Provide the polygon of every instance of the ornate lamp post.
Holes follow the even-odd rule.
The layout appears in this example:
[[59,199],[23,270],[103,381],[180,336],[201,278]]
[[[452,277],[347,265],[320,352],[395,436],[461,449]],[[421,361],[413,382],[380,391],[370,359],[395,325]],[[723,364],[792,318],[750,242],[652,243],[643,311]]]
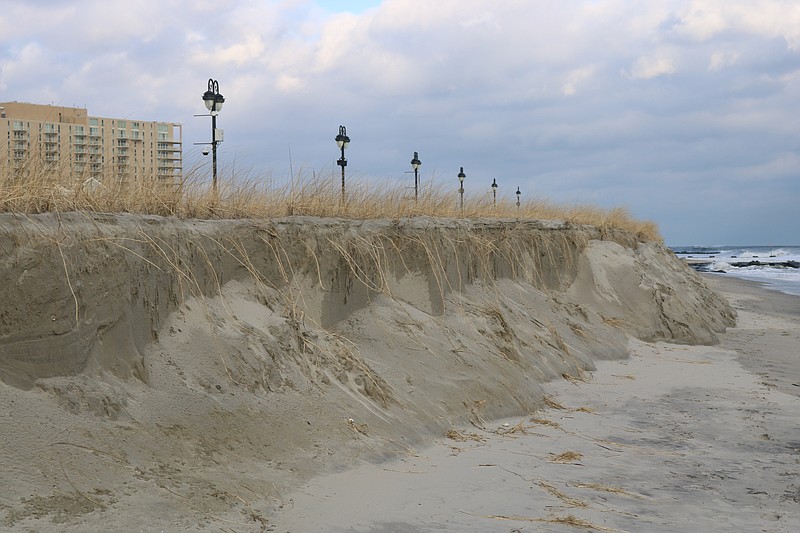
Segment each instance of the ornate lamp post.
[[414,171],[415,183],[415,201],[418,201],[418,191],[419,183],[418,174],[418,170],[421,165],[421,162],[418,157],[418,152],[414,152],[411,162],[412,167]]
[[216,118],[221,109],[225,99],[219,92],[219,85],[216,80],[208,79],[208,88],[202,97],[212,119],[212,135],[211,139],[212,151],[212,186],[215,192],[217,188],[217,144],[222,141],[222,131],[216,129]]
[[341,167],[342,182],[341,191],[341,200],[343,206],[345,202],[345,168],[347,165],[347,161],[345,157],[345,148],[349,146],[350,139],[347,135],[345,126],[340,125],[338,134],[335,139],[336,142],[341,151],[341,156],[336,163]]
[[464,213],[464,205],[463,198],[464,192],[463,183],[466,176],[463,167],[460,167],[460,171],[458,177],[460,183],[460,187],[458,191],[460,195],[460,206],[461,216],[463,219]]
[[518,218],[519,220],[520,212],[520,202],[521,192],[519,187],[518,186],[516,193],[515,193],[517,198],[516,202]]
[[496,183],[496,178],[493,178],[493,181],[491,185],[493,194],[493,208],[497,209],[496,208],[496,194],[498,186],[497,181]]

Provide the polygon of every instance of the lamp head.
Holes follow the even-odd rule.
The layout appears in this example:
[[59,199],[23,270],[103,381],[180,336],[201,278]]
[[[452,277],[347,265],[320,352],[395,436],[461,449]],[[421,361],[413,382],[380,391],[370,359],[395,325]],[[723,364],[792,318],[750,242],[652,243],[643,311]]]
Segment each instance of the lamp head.
[[520,188],[518,186],[516,193],[515,193],[517,196],[518,198],[521,194]]
[[418,152],[414,152],[413,159],[412,157],[411,164],[413,169],[416,170],[421,166],[421,162],[418,157]]
[[346,128],[340,125],[339,129],[339,133],[336,137],[335,140],[339,148],[347,148],[349,144],[350,140],[346,133]]
[[459,182],[460,181],[463,185],[463,182],[466,176],[464,173],[464,171],[463,167],[460,167],[460,171],[458,175]]
[[496,182],[496,178],[493,178],[493,183],[491,185],[492,188],[495,189],[499,186],[498,185]]
[[214,105],[214,109],[212,111],[218,112],[221,111],[222,106],[225,101],[225,99],[221,94],[217,93],[215,95]]
[[217,81],[209,78],[207,91],[202,96],[204,102],[208,110],[213,114],[217,113],[220,111],[225,100],[223,96],[219,92],[219,85]]

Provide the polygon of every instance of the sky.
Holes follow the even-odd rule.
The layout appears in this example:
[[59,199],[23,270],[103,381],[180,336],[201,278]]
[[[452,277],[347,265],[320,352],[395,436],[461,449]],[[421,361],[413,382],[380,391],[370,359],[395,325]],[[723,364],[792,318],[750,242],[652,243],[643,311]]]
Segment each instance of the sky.
[[243,174],[280,185],[294,176],[323,176],[338,173],[335,137],[344,124],[350,139],[347,174],[378,183],[413,183],[410,160],[419,151],[422,181],[452,188],[455,202],[459,168],[464,167],[466,195],[490,194],[492,179],[498,180],[498,195],[513,199],[517,186],[525,199],[626,208],[637,218],[656,221],[668,245],[713,244],[799,245],[800,237],[800,0],[358,0],[156,0],[4,0],[0,16],[0,100],[85,107],[92,116],[182,122],[185,165],[210,163],[193,143],[210,140],[210,122],[201,99],[209,78],[215,78],[226,101],[217,121],[225,140],[219,146],[220,173]]

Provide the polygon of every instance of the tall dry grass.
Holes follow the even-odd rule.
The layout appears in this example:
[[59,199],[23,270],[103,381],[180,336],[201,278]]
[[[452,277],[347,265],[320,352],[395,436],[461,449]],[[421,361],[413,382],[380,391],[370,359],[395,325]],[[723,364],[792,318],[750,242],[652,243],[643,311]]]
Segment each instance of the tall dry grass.
[[559,205],[540,198],[527,198],[517,207],[516,201],[501,196],[494,203],[491,192],[477,193],[465,192],[463,214],[456,188],[430,182],[422,187],[417,201],[411,188],[390,183],[348,177],[345,202],[341,197],[341,182],[339,176],[321,177],[296,176],[291,183],[275,186],[249,175],[221,176],[216,192],[209,185],[206,167],[194,166],[175,182],[158,179],[108,175],[95,179],[87,174],[75,175],[65,170],[31,163],[20,171],[12,172],[6,161],[0,161],[0,212],[33,213],[77,211],[148,214],[200,219],[266,218],[298,215],[358,219],[400,218],[422,216],[449,218],[494,218],[540,220],[561,220],[572,223],[626,231],[637,236],[638,240],[662,242],[657,225],[650,221],[636,220],[626,208],[606,209],[590,205]]

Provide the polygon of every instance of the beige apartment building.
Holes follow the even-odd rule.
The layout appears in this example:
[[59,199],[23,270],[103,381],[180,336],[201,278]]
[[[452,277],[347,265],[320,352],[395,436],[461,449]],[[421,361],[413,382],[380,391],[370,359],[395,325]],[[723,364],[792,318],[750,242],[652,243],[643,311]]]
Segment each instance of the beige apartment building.
[[54,171],[80,178],[134,180],[159,178],[165,181],[173,181],[180,178],[182,171],[182,124],[88,116],[87,109],[15,102],[0,102],[0,166],[0,172],[8,172],[12,175],[22,175],[34,171]]

